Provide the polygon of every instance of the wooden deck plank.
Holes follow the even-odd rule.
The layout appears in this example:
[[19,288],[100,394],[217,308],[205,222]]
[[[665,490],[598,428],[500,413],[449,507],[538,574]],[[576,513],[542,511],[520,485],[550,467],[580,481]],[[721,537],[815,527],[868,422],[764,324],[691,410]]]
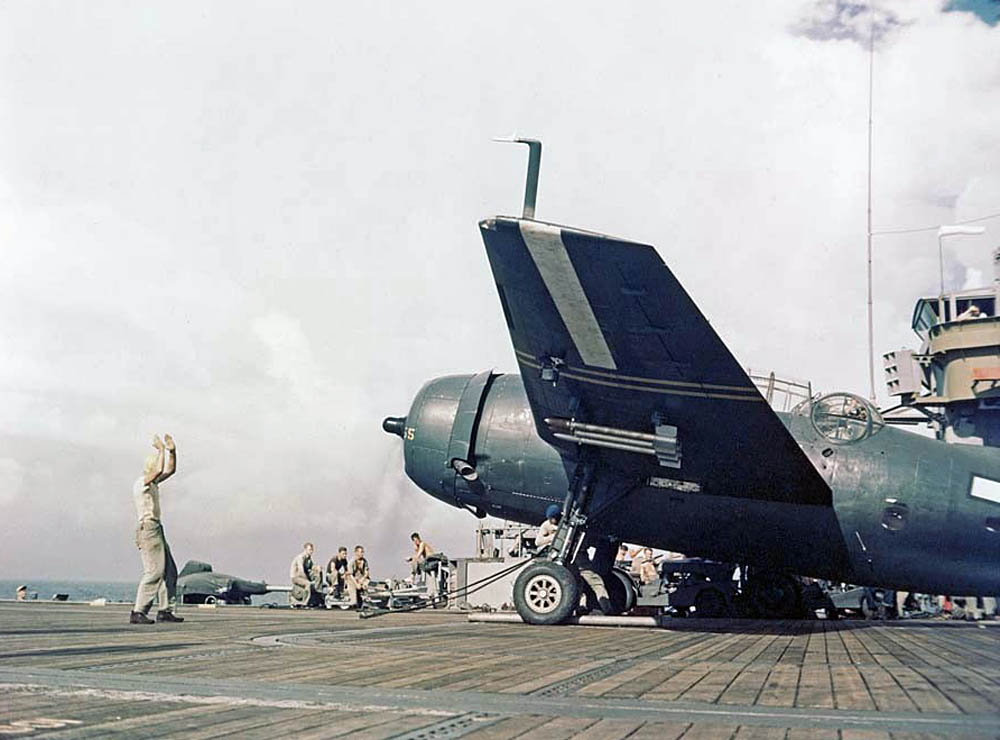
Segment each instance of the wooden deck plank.
[[[21,717],[80,717],[85,724],[59,731],[59,737],[268,737],[280,734],[321,738],[339,734],[381,737],[447,726],[448,716],[426,710],[487,712],[486,725],[466,727],[472,738],[580,734],[585,738],[635,736],[736,737],[833,736],[839,728],[843,740],[895,737],[906,724],[891,717],[928,717],[927,726],[974,727],[1000,726],[1000,629],[938,624],[681,620],[664,630],[569,626],[556,629],[508,624],[469,624],[460,614],[408,614],[360,622],[354,614],[243,609],[184,610],[184,625],[142,630],[125,624],[127,607],[100,609],[11,608],[0,602],[0,670],[26,679],[0,687],[0,722]],[[736,726],[753,706],[774,708],[770,721],[787,714],[787,727]],[[468,690],[473,709],[455,703]],[[282,635],[277,644],[252,638]],[[724,713],[706,718],[700,706]],[[626,707],[643,706],[641,717]]]
[[838,665],[831,667],[831,674],[833,694],[836,707],[842,709],[875,710],[876,706],[859,669],[853,665]]
[[581,696],[602,696],[623,686],[628,685],[638,684],[641,679],[648,674],[662,668],[658,662],[652,661],[643,661],[607,677],[594,682],[583,687],[576,693]]
[[709,666],[703,663],[698,663],[683,669],[652,688],[641,696],[645,699],[667,701],[675,700],[686,692],[698,682],[705,678],[711,670]]
[[119,719],[112,715],[107,715],[105,720],[88,723],[72,730],[60,732],[60,736],[74,740],[81,740],[85,738],[99,738],[112,735],[138,736],[140,733],[146,737],[154,737],[181,732],[180,728],[186,726],[199,727],[201,722],[208,721],[213,715],[213,709],[217,714],[219,709],[202,705],[170,705],[169,707],[154,704],[146,707],[140,707],[143,711],[126,718]]
[[786,732],[786,728],[749,725],[742,725],[739,729],[736,735],[736,740],[784,740]]
[[789,707],[794,706],[799,679],[800,671],[799,666],[779,664],[772,669],[759,695],[757,703],[766,706],[780,706]]
[[632,735],[628,736],[628,740],[676,740],[684,735],[691,726],[691,723],[679,722],[647,722],[635,731]]
[[596,724],[597,720],[590,718],[557,717],[518,736],[520,740],[562,740],[566,738],[572,738]]
[[360,713],[319,710],[311,712],[304,712],[294,719],[287,719],[277,728],[270,724],[244,729],[240,732],[240,737],[249,740],[261,739],[266,740],[276,737],[276,729],[285,737],[294,737],[299,738],[305,735],[316,731],[320,728],[330,728],[339,729],[349,721],[364,716]]
[[799,707],[830,708],[834,707],[834,697],[830,669],[825,660],[825,650],[824,652],[823,662],[806,662],[801,671],[795,705]]
[[577,740],[622,740],[630,736],[643,724],[637,721],[613,719],[602,719],[597,722],[575,736]]
[[683,740],[727,740],[734,737],[738,730],[738,726],[734,725],[710,723],[695,723],[683,734]]
[[752,705],[756,703],[761,692],[768,679],[770,671],[763,668],[747,668],[740,672],[733,680],[718,699],[721,704],[735,704]]
[[463,736],[464,740],[505,740],[522,736],[526,732],[546,722],[551,718],[534,715],[522,715],[503,719],[493,725],[475,730]]

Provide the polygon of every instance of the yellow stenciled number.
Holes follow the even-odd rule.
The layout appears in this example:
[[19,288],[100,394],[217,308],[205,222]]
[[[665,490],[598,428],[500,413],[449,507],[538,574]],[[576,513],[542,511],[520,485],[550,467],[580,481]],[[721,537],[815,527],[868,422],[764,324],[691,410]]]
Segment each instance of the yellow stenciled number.
[[415,433],[415,428],[411,427],[407,427],[405,430],[405,440],[413,440]]

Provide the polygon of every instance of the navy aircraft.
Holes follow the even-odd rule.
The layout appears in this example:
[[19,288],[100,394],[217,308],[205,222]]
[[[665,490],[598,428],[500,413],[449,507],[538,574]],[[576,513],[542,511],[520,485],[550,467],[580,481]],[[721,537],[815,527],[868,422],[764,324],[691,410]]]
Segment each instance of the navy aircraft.
[[[589,566],[604,578],[614,612],[629,602],[628,586],[613,574],[612,563],[619,542],[628,541],[716,560],[748,564],[747,597],[759,616],[790,617],[802,612],[798,575],[919,592],[992,595],[1000,593],[1000,451],[994,447],[951,444],[889,426],[875,407],[857,395],[841,392],[807,400],[789,413],[775,413],[653,247],[534,219],[534,203],[540,143],[521,139],[530,146],[529,181],[522,218],[493,216],[479,226],[520,371],[518,375],[483,372],[430,379],[418,392],[406,416],[385,418],[383,429],[404,439],[405,473],[429,495],[473,513],[537,524],[548,506],[557,502],[564,512],[553,545],[524,568],[514,586],[514,601],[524,622],[558,624],[573,614],[584,588],[574,563],[582,549],[595,548]],[[994,340],[1000,346],[1000,323],[994,306]]]
[[250,604],[252,595],[263,595],[276,590],[287,590],[282,587],[276,589],[264,582],[256,582],[221,573],[214,572],[210,564],[195,560],[189,560],[178,574],[177,589],[183,602],[196,604],[221,602],[231,604]]

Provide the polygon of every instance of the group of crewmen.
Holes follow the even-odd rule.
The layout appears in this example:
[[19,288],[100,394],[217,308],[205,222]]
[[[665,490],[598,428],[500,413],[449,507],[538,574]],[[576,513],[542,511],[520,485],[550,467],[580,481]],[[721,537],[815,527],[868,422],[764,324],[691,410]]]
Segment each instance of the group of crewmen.
[[[306,541],[302,551],[291,562],[289,575],[291,583],[289,602],[293,608],[321,606],[329,599],[339,602],[347,601],[350,608],[361,608],[371,580],[370,568],[362,545],[356,545],[353,558],[349,558],[347,547],[341,546],[323,569],[313,561],[314,544]],[[414,578],[423,573],[428,558],[434,555],[434,549],[416,532],[412,532],[411,537],[415,553],[406,559],[411,565],[411,572]]]
[[306,541],[302,551],[292,560],[289,575],[292,589],[289,593],[289,604],[295,608],[300,608],[323,605],[325,594],[339,600],[346,597],[351,606],[359,607],[370,583],[370,570],[363,545],[356,545],[353,558],[348,558],[348,549],[344,546],[339,547],[337,553],[328,561],[325,570],[313,562],[314,544]]

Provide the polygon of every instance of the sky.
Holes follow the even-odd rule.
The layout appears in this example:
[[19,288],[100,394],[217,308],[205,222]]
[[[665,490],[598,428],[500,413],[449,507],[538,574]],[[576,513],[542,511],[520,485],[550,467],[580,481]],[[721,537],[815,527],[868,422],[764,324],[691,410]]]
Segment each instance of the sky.
[[[133,579],[140,573],[130,492],[155,431],[178,440],[178,474],[162,487],[163,521],[176,560],[205,559],[221,571],[281,583],[303,541],[312,540],[322,561],[339,545],[367,544],[375,577],[403,573],[412,529],[455,557],[473,553],[475,519],[420,492],[403,474],[400,440],[379,429],[385,415],[404,415],[422,382],[443,373],[517,370],[478,232],[480,218],[520,211],[526,153],[490,138],[514,133],[544,140],[537,218],[652,243],[744,366],[809,380],[816,389],[868,392],[865,303],[866,165],[869,14],[865,6],[841,0],[696,3],[507,2],[490,8],[468,3],[95,2],[7,2],[0,10],[0,578]],[[1000,34],[992,2],[878,2],[874,72],[873,217],[875,231],[945,224],[1000,213]],[[938,255],[934,231],[874,237],[874,308],[876,353],[917,344],[908,324],[915,298],[938,291]],[[990,249],[1000,243],[1000,219],[988,219],[986,235],[946,241],[946,283],[952,288],[991,282]]]

